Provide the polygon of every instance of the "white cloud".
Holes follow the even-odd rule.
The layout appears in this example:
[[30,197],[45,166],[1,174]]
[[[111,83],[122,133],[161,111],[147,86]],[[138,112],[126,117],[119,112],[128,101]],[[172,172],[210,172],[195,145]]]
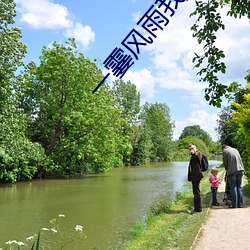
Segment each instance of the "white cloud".
[[17,3],[19,3],[21,8],[21,21],[26,23],[33,28],[38,29],[60,29],[72,27],[73,23],[71,19],[73,15],[68,11],[66,7],[59,4],[56,4],[47,0],[38,0],[34,1],[30,0],[18,0]]
[[79,43],[83,45],[83,47],[87,48],[89,45],[91,41],[92,43],[95,39],[95,34],[92,30],[90,26],[83,26],[81,23],[77,22],[73,28],[67,30],[65,34],[68,37],[74,37]]
[[124,75],[123,80],[126,82],[130,80],[130,81],[136,85],[137,89],[137,91],[139,91],[141,95],[141,102],[143,103],[148,99],[154,95],[155,80],[151,72],[147,69],[145,68],[139,71],[132,71],[130,70]]
[[196,110],[191,112],[190,117],[183,121],[175,121],[175,127],[173,136],[175,140],[178,140],[183,130],[186,126],[189,126],[198,125],[212,137],[213,141],[217,141],[218,139],[216,133],[214,129],[218,126],[217,122],[218,118],[218,114],[209,114],[207,111],[199,109],[201,110]]
[[[184,90],[188,92],[190,96],[198,96],[198,92],[202,99],[205,94],[201,91],[208,86],[206,83],[198,82],[197,69],[193,69],[194,65],[192,61],[195,52],[202,53],[202,46],[197,44],[196,39],[192,37],[192,32],[190,29],[195,20],[194,18],[189,18],[190,13],[194,11],[195,7],[195,1],[190,1],[180,4],[174,16],[169,18],[169,24],[162,30],[158,30],[153,43],[141,48],[149,52],[153,66],[150,66],[155,77],[155,86],[159,86],[164,89],[175,89]],[[221,81],[232,81],[245,78],[246,70],[250,68],[250,62],[249,58],[250,52],[250,35],[249,37],[250,29],[249,21],[247,18],[239,19],[241,20],[226,16],[227,11],[225,8],[221,13],[227,29],[218,34],[217,43],[221,49],[225,50],[226,56],[225,60],[228,67],[227,74],[221,76]],[[144,33],[145,37],[148,37],[148,34]],[[134,16],[138,16],[138,12]]]
[[[143,105],[148,99],[154,95],[154,88],[155,82],[154,78],[151,73],[148,69],[144,68],[144,69],[138,71],[134,71],[128,70],[122,79],[125,83],[126,82],[130,81],[131,83],[136,85],[136,88],[138,92],[140,92],[141,105]],[[111,87],[112,87],[112,82],[119,79],[112,74],[110,74],[107,80]],[[104,76],[108,73],[110,73],[106,68],[102,72]]]
[[36,29],[65,30],[63,34],[67,37],[73,38],[85,48],[87,48],[91,42],[93,42],[95,38],[95,34],[89,25],[84,26],[83,24],[74,21],[75,17],[64,5],[56,4],[48,0],[38,0],[34,1],[30,0],[17,0],[18,10],[21,14],[20,21],[27,23],[31,27]]

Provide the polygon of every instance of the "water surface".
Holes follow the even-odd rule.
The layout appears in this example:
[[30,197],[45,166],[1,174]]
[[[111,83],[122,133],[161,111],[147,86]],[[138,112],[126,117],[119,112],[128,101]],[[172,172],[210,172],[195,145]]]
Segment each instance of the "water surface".
[[[173,198],[176,191],[180,191],[184,183],[186,183],[188,162],[172,162],[139,167],[121,168],[115,169],[107,173],[95,175],[87,175],[80,179],[40,180],[16,183],[17,184],[0,184],[0,247],[4,248],[6,241],[10,240],[25,241],[25,238],[37,233],[42,228],[52,228],[50,220],[56,217],[63,231],[70,235],[74,233],[74,227],[82,224],[84,232],[88,237],[79,243],[76,242],[69,245],[67,249],[92,249],[98,245],[101,249],[106,249],[112,245],[116,245],[119,240],[121,233],[129,229],[138,221],[142,221],[150,210],[150,207],[163,198],[167,197],[170,202]],[[49,232],[52,241],[56,241],[57,236]],[[211,165],[218,165],[220,161],[210,161]],[[65,218],[57,216],[60,214],[65,215]]]

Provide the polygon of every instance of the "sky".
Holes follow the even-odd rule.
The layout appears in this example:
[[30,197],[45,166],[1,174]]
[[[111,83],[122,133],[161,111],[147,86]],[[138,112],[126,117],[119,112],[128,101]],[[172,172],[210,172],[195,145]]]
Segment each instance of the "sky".
[[[78,46],[78,50],[94,62],[95,58],[105,77],[108,72],[103,63],[116,47],[122,49],[126,55],[130,55],[133,59],[134,64],[128,69],[121,80],[130,81],[136,85],[141,97],[141,106],[146,102],[153,103],[166,103],[170,109],[171,120],[175,123],[173,139],[177,140],[186,126],[198,125],[210,135],[215,142],[218,138],[214,129],[217,125],[218,115],[222,109],[208,105],[204,98],[204,90],[208,85],[199,81],[196,75],[197,71],[192,62],[194,52],[198,53],[202,52],[202,46],[198,45],[196,39],[192,37],[191,27],[196,19],[188,17],[195,8],[195,1],[191,0],[179,4],[172,17],[169,15],[173,12],[168,10],[165,16],[170,20],[168,24],[154,33],[157,37],[152,37],[153,42],[145,46],[141,46],[137,61],[133,56],[121,43],[130,32],[135,29],[146,38],[150,35],[137,23],[149,9],[152,5],[159,10],[160,1],[150,0],[97,0],[93,1],[81,0],[16,0],[17,8],[16,25],[22,29],[22,42],[26,43],[28,52],[25,58],[25,62],[34,61],[39,64],[39,58],[43,46],[51,46],[52,42],[64,43],[69,37],[75,37]],[[220,11],[227,29],[218,33],[216,44],[224,51],[226,56],[225,61],[227,68],[226,74],[219,76],[221,83],[229,84],[235,80],[245,86],[246,82],[244,78],[250,68],[250,23],[247,18],[237,19],[226,15],[228,9],[224,8]],[[119,79],[111,74],[107,79],[108,83],[112,84],[112,80]],[[229,105],[224,100],[223,106]],[[173,9],[175,3],[170,3]],[[164,10],[162,5],[161,10]]]

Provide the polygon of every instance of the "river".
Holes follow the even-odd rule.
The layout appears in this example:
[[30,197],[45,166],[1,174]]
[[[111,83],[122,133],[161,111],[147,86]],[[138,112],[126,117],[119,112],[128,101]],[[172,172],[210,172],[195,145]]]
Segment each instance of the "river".
[[[164,198],[168,198],[170,203],[177,191],[180,191],[186,182],[188,162],[170,162],[139,167],[117,168],[109,172],[95,175],[87,175],[82,178],[76,179],[67,179],[37,180],[21,182],[14,184],[0,184],[0,248],[6,249],[5,241],[14,240],[25,242],[26,238],[36,233],[43,228],[51,229],[53,226],[49,221],[55,218],[60,227],[61,232],[67,234],[63,238],[67,241],[69,235],[71,238],[75,231],[75,226],[79,225],[83,226],[83,231],[87,237],[82,240],[76,240],[63,249],[85,250],[92,249],[97,246],[101,249],[108,249],[109,246],[118,244],[121,234],[130,228],[138,221],[142,221],[146,216],[152,205]],[[42,240],[46,239],[46,243],[49,245],[51,241],[56,241],[60,238],[58,233],[49,232],[43,230]],[[217,166],[222,162],[214,160],[209,164]],[[56,249],[55,246],[50,249]],[[20,249],[29,249],[24,247]]]

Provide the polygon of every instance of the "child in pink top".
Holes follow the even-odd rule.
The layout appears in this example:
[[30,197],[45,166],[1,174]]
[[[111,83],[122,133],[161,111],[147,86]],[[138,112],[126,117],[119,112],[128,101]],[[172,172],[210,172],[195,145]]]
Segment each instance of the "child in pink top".
[[217,176],[218,172],[218,169],[216,168],[212,168],[211,171],[211,175],[209,179],[210,183],[211,183],[212,199],[212,205],[215,206],[219,206],[219,204],[217,200],[217,193],[218,185],[220,184],[219,180]]

